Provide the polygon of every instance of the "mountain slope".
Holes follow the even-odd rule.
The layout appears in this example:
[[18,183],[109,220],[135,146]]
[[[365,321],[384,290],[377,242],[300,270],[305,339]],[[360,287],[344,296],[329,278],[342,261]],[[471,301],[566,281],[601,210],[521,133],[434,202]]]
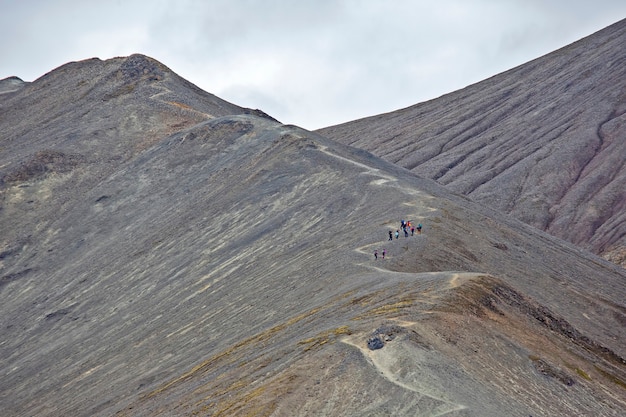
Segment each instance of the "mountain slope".
[[368,150],[419,175],[434,179],[451,190],[464,194],[479,202],[511,215],[533,226],[599,254],[619,264],[626,265],[626,94],[626,67],[622,48],[626,40],[626,19],[578,42],[489,79],[439,98],[401,110],[319,130],[322,134],[338,141]]
[[[90,188],[116,171],[120,165],[131,160],[168,134],[216,117],[235,114],[263,114],[258,111],[241,108],[207,93],[179,77],[162,64],[141,54],[124,58],[117,58],[104,61],[97,59],[69,63],[22,87],[18,92],[0,95],[0,120],[2,124],[2,144],[0,148],[0,184],[21,190],[18,197],[20,203],[4,210],[15,210],[6,214],[0,224],[4,232],[0,239],[0,250],[14,252],[27,243],[37,222],[42,218],[48,220],[55,218],[72,203],[73,193],[82,187]],[[27,199],[18,184],[37,181],[50,176],[55,179],[57,192],[46,194],[43,199]]]
[[[362,151],[232,105],[219,116],[214,106],[227,107],[211,95],[198,94],[197,110],[162,104],[152,93],[140,94],[110,107],[85,94],[61,104],[56,91],[85,71],[95,75],[136,60],[161,68],[159,64],[143,56],[108,62],[86,61],[49,74],[55,81],[43,87],[41,78],[2,102],[1,148],[14,150],[0,154],[2,251],[0,255],[0,327],[4,333],[0,349],[0,408],[8,416],[272,415],[276,416],[417,415],[482,416],[523,415],[615,415],[625,407],[626,272],[600,258],[450,192],[439,185]],[[49,120],[46,130],[22,120],[23,137],[3,120],[17,120],[25,99],[31,100],[30,115],[45,114],[36,104],[56,100],[60,117]],[[423,223],[423,234],[387,241],[387,231],[396,229],[401,218]],[[187,90],[183,81],[171,81],[169,101],[182,103]],[[165,69],[162,79],[142,79],[146,89],[156,89],[176,76]],[[115,134],[101,134],[103,110]],[[112,82],[105,77],[91,87],[105,91]],[[373,259],[372,252],[385,248],[386,259]],[[132,112],[142,115],[135,124],[128,121]]]

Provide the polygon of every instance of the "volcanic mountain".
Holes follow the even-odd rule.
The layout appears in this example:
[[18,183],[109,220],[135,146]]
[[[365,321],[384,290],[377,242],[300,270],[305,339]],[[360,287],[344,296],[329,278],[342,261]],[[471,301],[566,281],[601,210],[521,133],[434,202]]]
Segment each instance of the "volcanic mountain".
[[486,80],[430,101],[399,110],[319,130],[321,134],[343,143],[362,148],[410,170],[418,175],[430,178],[485,205],[511,215],[529,224],[626,267],[626,59],[624,52],[626,41],[626,19],[615,24],[573,44]]
[[[202,91],[151,58],[137,55],[103,61],[96,59],[69,63],[28,84],[14,78],[0,96],[0,231],[0,407],[4,416],[311,416],[616,416],[626,408],[626,271],[600,257],[460,195],[370,153],[293,126],[284,125],[260,111],[241,108]],[[388,240],[403,219],[423,226],[422,232],[409,232]]]

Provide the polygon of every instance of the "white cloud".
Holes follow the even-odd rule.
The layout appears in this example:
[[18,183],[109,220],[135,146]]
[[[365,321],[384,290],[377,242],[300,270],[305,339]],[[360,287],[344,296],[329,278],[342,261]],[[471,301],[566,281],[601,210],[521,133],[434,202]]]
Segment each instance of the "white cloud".
[[142,0],[110,1],[78,0],[22,1],[0,0],[0,36],[11,41],[0,43],[0,78],[15,75],[31,80],[68,61],[97,57],[104,59],[138,52],[154,57],[185,78],[202,88],[236,104],[262,109],[282,121],[311,129],[389,111],[432,98],[486,78],[573,42],[626,16],[626,2],[614,0],[580,1],[554,0],[549,2],[541,0],[444,0],[436,2],[421,0],[320,0],[313,2],[297,2],[285,0]]

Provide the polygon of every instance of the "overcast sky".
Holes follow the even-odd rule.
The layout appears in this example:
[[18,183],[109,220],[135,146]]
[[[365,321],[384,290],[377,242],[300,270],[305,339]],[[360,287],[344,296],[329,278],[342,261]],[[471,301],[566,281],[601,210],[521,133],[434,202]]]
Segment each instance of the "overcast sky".
[[140,53],[153,57],[201,88],[238,105],[261,109],[283,122],[313,129],[390,111],[428,100],[477,82],[571,43],[626,17],[626,1],[618,0],[289,0],[0,0],[0,79],[13,75],[30,82],[64,63],[95,57],[103,59]]

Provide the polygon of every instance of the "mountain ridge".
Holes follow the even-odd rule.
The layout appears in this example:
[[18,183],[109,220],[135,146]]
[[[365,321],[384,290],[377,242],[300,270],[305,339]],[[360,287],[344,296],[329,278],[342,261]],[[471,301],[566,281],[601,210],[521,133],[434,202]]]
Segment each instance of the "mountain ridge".
[[[0,406],[8,416],[268,415],[278,416],[413,415],[479,416],[593,414],[607,417],[624,408],[626,295],[624,270],[584,250],[499,213],[361,149],[357,149],[190,89],[169,70],[145,56],[109,61],[89,60],[60,68],[16,92],[0,96],[0,292],[0,326],[4,335],[0,348]],[[388,241],[388,231],[398,229],[400,218],[423,223],[423,233]],[[373,250],[385,248],[386,259],[374,259]]]
[[623,265],[626,252],[626,220],[624,208],[626,172],[624,168],[625,147],[626,88],[621,46],[626,35],[626,19],[584,39],[510,70],[447,95],[400,110],[318,130],[322,134],[344,143],[363,148],[416,173],[436,180],[453,190],[518,218],[523,221]]

